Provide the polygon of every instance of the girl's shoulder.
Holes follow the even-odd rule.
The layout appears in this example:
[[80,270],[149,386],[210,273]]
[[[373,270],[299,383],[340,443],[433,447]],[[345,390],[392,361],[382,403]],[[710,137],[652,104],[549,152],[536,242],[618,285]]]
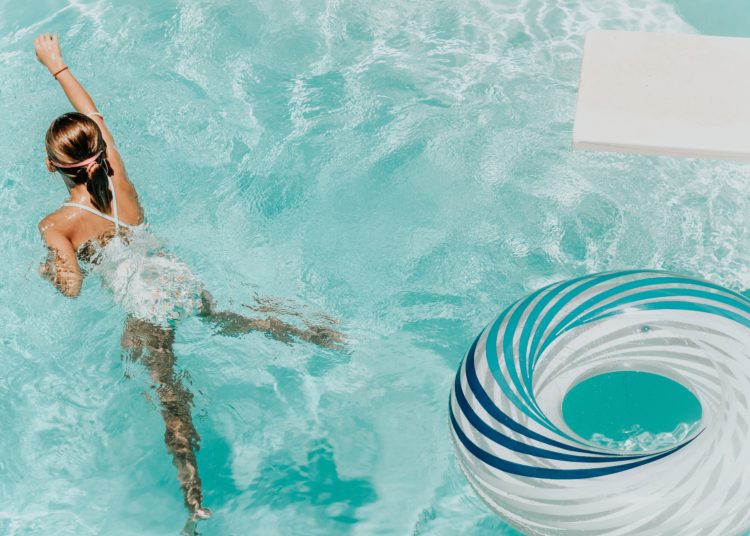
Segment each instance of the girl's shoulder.
[[60,230],[67,228],[71,220],[72,211],[69,207],[61,206],[61,207],[42,218],[38,225],[39,230],[44,234],[47,231],[53,228],[56,230]]

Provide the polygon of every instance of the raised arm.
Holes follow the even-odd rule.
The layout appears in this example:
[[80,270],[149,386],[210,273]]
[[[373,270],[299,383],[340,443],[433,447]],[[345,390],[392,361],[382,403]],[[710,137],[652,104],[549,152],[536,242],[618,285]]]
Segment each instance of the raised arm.
[[97,122],[102,132],[104,140],[107,145],[107,157],[115,172],[127,180],[127,175],[123,161],[116,147],[114,139],[91,97],[74,76],[63,60],[57,34],[43,33],[38,36],[35,41],[35,49],[37,58],[55,77],[62,87],[72,106],[79,112],[87,115]]

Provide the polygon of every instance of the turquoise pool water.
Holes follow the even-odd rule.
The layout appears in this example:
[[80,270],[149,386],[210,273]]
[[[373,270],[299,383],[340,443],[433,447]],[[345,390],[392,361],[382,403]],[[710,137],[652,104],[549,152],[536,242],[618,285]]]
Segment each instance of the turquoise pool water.
[[404,2],[78,1],[0,1],[0,170],[3,267],[0,282],[0,534],[150,535],[177,534],[186,518],[172,465],[164,449],[161,416],[143,393],[149,389],[143,375],[125,381],[118,348],[124,315],[94,279],[76,301],[60,297],[34,271],[43,254],[35,223],[64,199],[63,185],[43,168],[43,135],[52,118],[70,109],[59,88],[33,57],[33,37],[40,31],[59,31],[68,63],[92,94],[113,130],[154,232],[193,267],[224,307],[241,311],[257,297],[271,297],[313,313],[322,310],[340,319],[350,341],[349,353],[326,352],[304,344],[284,345],[258,335],[226,339],[192,318],[178,330],[176,352],[195,393],[194,421],[204,439],[199,457],[207,500],[216,517],[200,527],[203,535],[376,534],[453,535],[515,534],[474,495],[457,467],[448,437],[447,398],[455,370],[474,335],[510,302],[547,283],[595,271],[635,267],[658,268],[699,275],[742,292],[750,285],[750,215],[747,165],[569,151],[583,33],[595,27],[687,32],[741,33],[745,15],[722,19],[709,3],[603,0],[566,2],[437,0]]
[[699,430],[702,414],[701,403],[688,388],[662,375],[647,372],[622,370],[590,376],[575,385],[567,392],[562,402],[562,413],[566,423],[581,438],[615,450],[647,452],[674,446]]

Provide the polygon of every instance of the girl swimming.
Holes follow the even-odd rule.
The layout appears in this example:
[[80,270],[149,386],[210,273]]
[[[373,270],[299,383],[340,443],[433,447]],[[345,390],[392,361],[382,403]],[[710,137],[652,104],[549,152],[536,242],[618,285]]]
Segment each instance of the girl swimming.
[[295,338],[330,348],[340,348],[344,337],[329,326],[307,324],[301,328],[272,317],[257,319],[226,311],[217,311],[212,298],[185,264],[163,248],[144,228],[144,212],[109,129],[90,96],[72,74],[62,57],[57,34],[44,33],[35,39],[36,56],[60,84],[75,111],[55,118],[45,135],[46,169],[60,173],[70,197],[60,208],[42,219],[38,227],[48,250],[47,259],[40,265],[40,273],[67,297],[75,297],[80,293],[84,277],[81,265],[89,272],[99,275],[129,316],[121,339],[125,357],[146,365],[155,383],[165,425],[165,442],[174,462],[186,505],[193,520],[209,518],[211,511],[202,505],[202,488],[196,460],[200,439],[191,419],[192,396],[174,369],[176,358],[172,350],[177,320],[194,314],[213,325],[223,334],[234,335],[260,330],[279,340],[290,341]]

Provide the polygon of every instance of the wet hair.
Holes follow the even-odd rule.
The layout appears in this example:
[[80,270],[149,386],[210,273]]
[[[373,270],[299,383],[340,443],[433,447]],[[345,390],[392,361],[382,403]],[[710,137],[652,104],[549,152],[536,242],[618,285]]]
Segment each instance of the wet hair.
[[[45,144],[47,155],[57,170],[72,180],[76,185],[85,184],[94,206],[100,211],[105,213],[109,212],[112,196],[109,186],[108,176],[112,176],[113,172],[106,157],[106,145],[99,127],[96,122],[86,115],[76,112],[72,112],[61,115],[54,120],[47,131],[45,138]],[[55,162],[64,165],[75,164],[93,156],[99,151],[103,152],[91,165],[71,168],[62,168],[55,166]]]

